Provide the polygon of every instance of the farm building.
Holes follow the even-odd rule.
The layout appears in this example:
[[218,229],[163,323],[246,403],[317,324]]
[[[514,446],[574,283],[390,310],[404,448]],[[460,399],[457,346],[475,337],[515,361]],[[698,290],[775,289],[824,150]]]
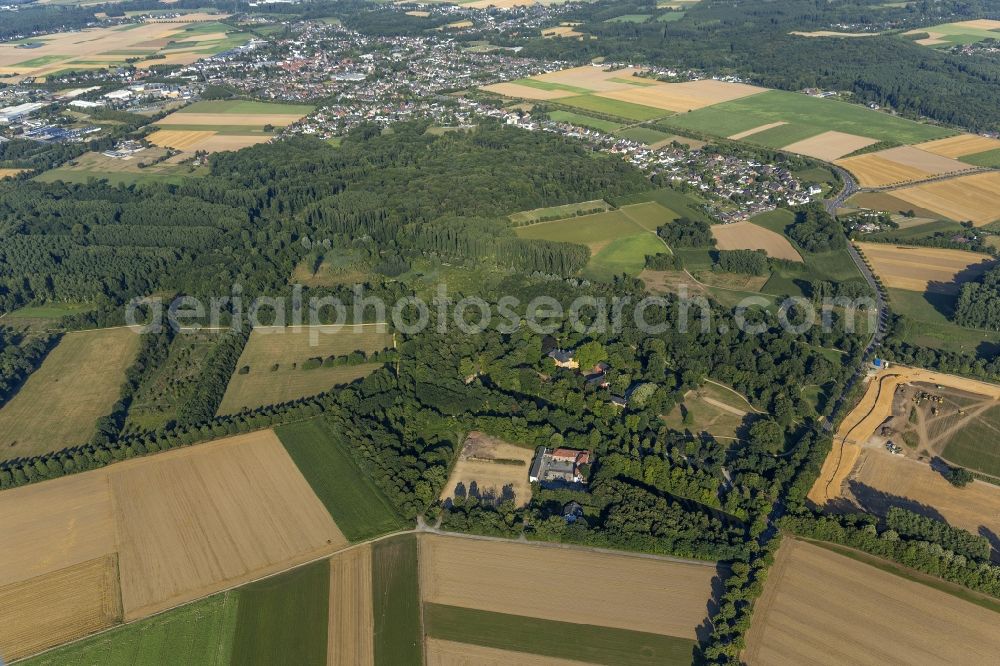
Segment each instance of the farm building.
[[564,448],[550,449],[540,446],[530,467],[529,482],[547,482],[586,483],[586,469],[582,467],[590,463],[590,452]]

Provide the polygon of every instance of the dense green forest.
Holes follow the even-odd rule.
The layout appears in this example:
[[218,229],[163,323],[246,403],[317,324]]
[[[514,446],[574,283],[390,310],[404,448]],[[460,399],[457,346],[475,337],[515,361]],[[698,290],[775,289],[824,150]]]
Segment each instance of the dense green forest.
[[956,306],[955,322],[963,326],[1000,331],[1000,267],[994,267],[978,279],[964,284]]

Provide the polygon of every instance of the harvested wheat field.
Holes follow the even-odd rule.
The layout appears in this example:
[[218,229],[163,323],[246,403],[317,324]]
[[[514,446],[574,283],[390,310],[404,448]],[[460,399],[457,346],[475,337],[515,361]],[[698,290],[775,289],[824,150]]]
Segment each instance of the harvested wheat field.
[[787,124],[788,123],[784,121],[775,122],[766,124],[759,126],[728,136],[727,138],[733,140],[739,140],[755,134]]
[[21,173],[25,172],[28,169],[12,168],[0,168],[0,180],[17,176]]
[[432,638],[426,638],[425,644],[427,666],[508,666],[512,664],[527,666],[582,666],[584,662],[487,647]]
[[[582,549],[432,535],[420,537],[420,589],[425,602],[582,624],[597,625],[695,639],[695,628],[704,621],[717,572],[715,563],[686,563],[630,554],[614,554]],[[568,580],[557,572],[585,571],[586,584],[567,584]]]
[[117,570],[114,556],[104,556],[30,579],[0,587],[0,660],[14,660],[89,634],[117,623],[121,618]]
[[761,597],[757,602],[743,657],[750,666],[797,664],[869,664],[873,665],[951,663],[980,664],[993,663],[1000,649],[1000,632],[995,631],[1000,618],[995,612],[917,582],[911,581],[812,544],[789,538],[782,544]]
[[892,506],[903,506],[921,514],[921,507],[930,507],[949,524],[980,535],[982,527],[994,534],[1000,534],[1000,487],[981,481],[975,481],[963,488],[956,488],[928,464],[911,458],[893,455],[882,449],[864,448],[840,493],[859,507],[878,515],[885,515]]
[[119,546],[122,598],[126,619],[133,619],[312,559],[348,543],[272,431],[261,431],[123,463],[108,469],[114,498]]
[[985,254],[941,248],[921,247],[910,247],[879,243],[855,243],[874,271],[887,287],[922,292],[930,290],[941,293],[956,293],[961,283],[978,277],[995,263],[994,258]]
[[993,150],[1000,149],[1000,139],[991,138],[970,134],[962,134],[955,136],[916,145],[921,150],[950,158],[957,158]]
[[241,135],[223,134],[213,131],[185,130],[159,130],[146,137],[150,142],[158,146],[173,148],[190,152],[205,151],[210,153],[231,150],[235,151],[250,146],[269,141],[273,137],[265,134],[255,134]]
[[510,82],[489,85],[481,87],[483,90],[508,97],[536,100],[553,100],[573,96],[577,94],[571,91],[565,90],[547,90]]
[[717,242],[717,248],[721,250],[735,250],[739,249],[764,250],[769,257],[791,261],[802,262],[802,257],[785,237],[773,231],[748,221],[729,224],[716,224],[711,227],[712,234]]
[[346,551],[331,558],[329,619],[328,634],[328,657],[327,662],[329,666],[358,666],[373,665],[374,659],[373,630],[374,632],[372,573],[372,554],[370,545],[363,545]]
[[701,80],[679,83],[663,83],[653,86],[645,86],[639,87],[626,84],[622,89],[598,93],[597,96],[656,108],[668,111],[681,112],[698,109],[718,103],[739,99],[760,93],[766,90],[752,85],[711,80]]
[[956,221],[971,221],[977,226],[983,226],[1000,219],[1000,172],[994,171],[964,176],[891,191],[892,195],[914,205],[929,209]]
[[520,506],[525,506],[531,498],[531,487],[528,479],[530,466],[534,453],[532,449],[511,444],[480,432],[470,432],[465,442],[450,476],[441,493],[441,499],[452,498],[460,482],[468,493],[475,482],[478,495],[502,496],[504,488],[509,487],[514,494],[516,503]]
[[109,413],[119,396],[127,368],[132,364],[139,347],[140,336],[129,328],[117,328],[66,333],[37,370],[30,374],[24,385],[0,410],[0,459],[37,455],[86,442],[94,431],[97,419]]
[[910,146],[903,146],[840,160],[835,163],[852,172],[863,187],[880,187],[927,179],[935,176],[971,170],[972,166],[944,156]]
[[329,390],[335,385],[348,383],[369,374],[380,366],[376,363],[366,363],[312,367],[307,363],[311,360],[345,356],[357,351],[369,353],[383,350],[393,346],[393,334],[383,331],[385,325],[367,325],[280,327],[258,327],[254,329],[241,355],[219,408],[219,415],[235,413],[243,409],[275,404],[315,395]]
[[[623,82],[633,79],[635,74],[644,71],[640,68],[630,67],[614,70],[586,65],[538,75],[530,78],[537,81],[581,88],[594,92],[618,90],[631,87],[631,83]],[[655,84],[655,81],[640,78],[638,82],[647,82]]]
[[542,37],[549,38],[563,37],[567,38],[572,37],[582,37],[583,33],[577,31],[571,26],[557,26],[553,27],[547,28],[541,30]]
[[278,127],[282,127],[292,124],[302,118],[304,114],[260,113],[247,114],[231,113],[210,113],[186,112],[182,110],[171,114],[160,120],[156,121],[156,125],[168,127],[172,125],[236,126],[259,127],[268,124]]
[[784,146],[782,150],[804,155],[827,161],[832,161],[878,142],[877,139],[835,131],[827,131],[812,137]]

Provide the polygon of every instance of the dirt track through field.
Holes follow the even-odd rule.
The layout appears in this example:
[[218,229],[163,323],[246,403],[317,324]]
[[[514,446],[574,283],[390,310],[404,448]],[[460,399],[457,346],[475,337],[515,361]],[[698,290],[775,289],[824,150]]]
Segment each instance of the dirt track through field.
[[312,558],[348,543],[272,431],[260,431],[113,466],[110,470],[118,529],[122,595],[127,620],[135,618]]
[[717,572],[714,567],[686,563],[661,561],[641,557],[545,547],[533,544],[475,540],[432,535],[420,538],[421,591],[425,602],[434,603],[568,622],[612,627],[696,639],[695,628],[704,621]]
[[951,663],[974,664],[993,663],[1000,652],[999,614],[916,582],[910,581],[818,546],[789,538],[782,545],[754,613],[743,658],[751,666],[799,664],[866,664],[870,665]]
[[363,545],[334,556],[331,560],[328,642],[328,666],[369,666],[374,664],[373,632],[372,557],[370,545]]

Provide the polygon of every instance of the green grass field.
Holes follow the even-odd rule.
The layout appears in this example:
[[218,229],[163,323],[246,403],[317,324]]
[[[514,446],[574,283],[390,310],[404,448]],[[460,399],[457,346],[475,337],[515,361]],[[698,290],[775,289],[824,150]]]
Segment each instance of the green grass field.
[[[753,411],[752,407],[744,398],[733,391],[706,381],[702,386],[686,395],[682,403],[676,406],[671,412],[664,416],[664,422],[671,428],[680,432],[689,431],[696,434],[706,432],[717,438],[733,439],[737,437],[737,432],[746,420],[746,415]],[[742,416],[735,412],[743,412]]]
[[550,119],[557,122],[562,122],[589,128],[608,133],[615,132],[622,125],[619,123],[602,119],[596,118],[582,114],[561,110],[556,110],[549,112]]
[[995,334],[985,330],[966,328],[953,323],[949,318],[954,307],[955,295],[917,292],[899,289],[888,289],[890,310],[905,317],[908,322],[904,330],[903,339],[913,345],[933,348],[958,353],[978,354],[988,358],[1000,352],[1000,345]]
[[53,303],[47,304],[23,307],[11,312],[2,319],[6,322],[27,319],[44,319],[57,320],[63,317],[91,310],[96,306],[86,303]]
[[947,460],[967,468],[995,476],[1000,477],[1000,417],[1000,407],[993,407],[977,418],[957,431],[953,439],[947,443],[942,453]]
[[422,627],[418,565],[418,550],[416,537],[412,533],[373,543],[372,552],[374,643],[374,666],[394,666],[398,664],[421,664],[423,653]]
[[233,644],[236,631],[239,591],[232,591],[213,596],[106,632],[20,663],[29,666],[123,666],[185,664],[197,664],[207,666],[227,666],[233,662]]
[[621,137],[649,145],[654,144],[664,140],[670,139],[672,135],[647,127],[633,127],[616,133]]
[[653,234],[640,234],[633,236],[616,239],[591,258],[583,273],[587,277],[599,280],[611,281],[615,276],[623,274],[634,276],[643,270],[646,256],[669,251],[663,243]]
[[558,104],[632,121],[647,121],[665,117],[671,115],[671,112],[660,109],[632,103],[590,95],[571,96],[551,101],[552,104]]
[[41,67],[52,63],[61,61],[72,57],[68,55],[61,55],[53,54],[39,57],[17,63],[12,67],[25,67],[30,68]]
[[782,121],[790,123],[792,128],[780,127],[747,137],[746,141],[776,143],[780,140],[792,139],[787,143],[832,130],[903,144],[911,144],[956,134],[955,130],[918,123],[837,100],[817,98],[798,93],[772,90],[760,94],[718,104],[685,114],[679,114],[664,121],[668,125],[718,136],[728,136],[767,124]]
[[325,664],[327,656],[327,633],[329,617],[330,565],[327,560],[322,560],[288,572],[239,588],[239,597],[232,663],[249,666],[257,664],[264,666],[275,664]]
[[936,220],[929,222],[909,227],[886,231],[865,236],[864,240],[872,239],[879,240],[888,238],[912,240],[933,236],[936,232],[954,232],[963,231],[964,229],[959,223],[947,220]]
[[611,206],[601,199],[582,202],[542,208],[514,213],[508,216],[512,223],[519,226],[542,220],[553,220],[577,215],[600,209],[605,211]]
[[516,84],[538,89],[550,91],[560,91],[573,92],[579,94],[587,94],[593,91],[591,89],[555,82],[541,80],[530,78],[523,78],[511,82]]
[[695,220],[701,220],[711,224],[712,220],[702,209],[703,203],[695,194],[686,194],[670,188],[662,188],[624,197],[614,203],[623,206],[637,203],[648,202],[655,202],[674,212],[680,217],[685,217]]
[[779,148],[815,136],[825,130],[814,125],[808,125],[797,123],[790,123],[769,129],[744,137],[743,141],[774,148]]
[[959,158],[960,161],[977,166],[992,168],[1000,168],[1000,148],[965,156]]
[[250,115],[271,114],[300,114],[305,115],[313,111],[314,107],[307,105],[286,104],[240,100],[202,100],[194,103],[176,112],[179,113],[205,113]]
[[613,664],[617,666],[691,665],[695,642],[687,639],[628,630],[577,624],[428,603],[423,606],[428,636],[439,639],[596,664]]
[[320,418],[280,427],[275,432],[303,475],[345,536],[355,542],[405,528],[406,524],[398,515],[388,500],[365,472],[357,466],[346,446],[327,422]]

